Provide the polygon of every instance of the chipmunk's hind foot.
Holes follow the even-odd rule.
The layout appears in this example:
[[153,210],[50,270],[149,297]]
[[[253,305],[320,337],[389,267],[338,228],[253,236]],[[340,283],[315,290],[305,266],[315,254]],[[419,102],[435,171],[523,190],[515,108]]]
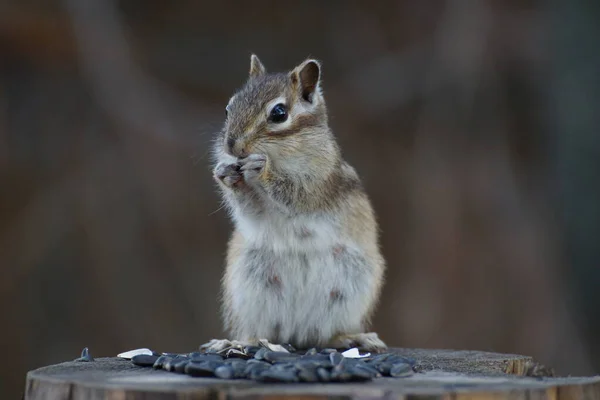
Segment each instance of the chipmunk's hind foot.
[[335,348],[351,348],[356,347],[364,351],[377,352],[383,352],[388,349],[387,345],[381,340],[375,332],[369,332],[367,333],[360,333],[356,334],[340,335],[336,337],[331,341],[329,346]]

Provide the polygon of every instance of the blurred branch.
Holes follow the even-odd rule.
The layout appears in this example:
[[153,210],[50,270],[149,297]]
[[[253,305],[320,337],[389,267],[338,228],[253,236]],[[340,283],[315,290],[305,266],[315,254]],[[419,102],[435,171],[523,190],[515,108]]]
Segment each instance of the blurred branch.
[[[358,104],[354,105],[360,112],[375,118],[407,105],[410,102],[423,97],[423,88],[422,81],[414,78],[421,76],[430,59],[431,52],[427,43],[419,43],[399,52],[389,53],[374,59],[367,60],[342,77],[342,83],[346,91],[350,92]],[[430,85],[430,90],[436,85]]]
[[48,187],[38,189],[36,193],[12,220],[9,224],[5,224],[0,232],[0,248],[2,252],[3,260],[7,265],[18,266],[7,270],[3,273],[13,276],[5,276],[0,281],[0,294],[8,297],[14,295],[13,290],[21,286],[21,279],[29,275],[34,267],[38,265],[54,246],[61,241],[66,233],[73,229],[73,199],[77,198],[76,192],[81,186],[85,178],[91,173],[104,165],[114,162],[115,154],[115,147],[98,148],[93,156],[86,159],[85,164],[67,173],[62,179]]
[[[64,0],[64,4],[71,17],[76,38],[81,67],[95,98],[112,119],[122,124],[126,134],[122,134],[122,143],[134,167],[135,178],[143,192],[143,210],[146,223],[151,229],[156,245],[155,251],[165,258],[161,268],[177,276],[168,283],[176,295],[182,298],[182,303],[192,307],[199,298],[194,288],[184,284],[189,252],[186,241],[174,233],[172,217],[176,213],[182,213],[182,192],[189,194],[191,159],[188,165],[177,160],[179,153],[167,151],[160,143],[166,143],[191,154],[196,143],[194,139],[201,121],[214,120],[215,114],[206,112],[210,107],[191,103],[178,93],[145,73],[134,61],[116,2],[111,0]],[[129,266],[126,272],[113,265],[100,272],[107,285],[117,277],[123,277],[118,284],[125,288],[127,283],[147,274],[147,267],[142,263]],[[120,301],[127,302],[125,291],[116,290],[117,296],[124,296]],[[195,206],[201,206],[206,199],[196,199]],[[142,235],[143,227],[139,226],[137,234]],[[156,162],[156,157],[162,157],[161,163]],[[157,139],[153,143],[147,139]]]
[[600,69],[600,55],[598,48],[600,37],[600,27],[598,23],[600,8],[596,2],[568,2],[553,0],[545,4],[552,29],[550,42],[554,50],[548,63],[550,75],[543,88],[546,102],[546,127],[553,135],[551,154],[552,172],[550,179],[558,210],[558,216],[566,244],[565,253],[566,268],[564,272],[573,304],[578,306],[581,313],[580,326],[586,330],[590,348],[589,353],[595,362],[595,371],[600,373],[600,321],[599,317],[600,297],[598,290],[600,283],[600,135],[598,131],[600,126],[600,81],[597,74]]
[[25,12],[20,8],[8,5],[5,10],[0,10],[0,51],[3,55],[18,54],[20,58],[33,60],[33,65],[41,65],[45,63],[67,65],[71,63],[75,57],[71,33],[68,28],[66,20],[55,15],[51,17],[36,10],[29,10]]
[[64,0],[64,4],[72,20],[81,66],[98,103],[107,111],[112,118],[120,122],[133,132],[140,133],[181,145],[191,145],[182,134],[191,126],[197,126],[197,121],[208,118],[208,114],[202,112],[201,107],[193,106],[177,93],[149,76],[134,62],[115,3],[111,0]]

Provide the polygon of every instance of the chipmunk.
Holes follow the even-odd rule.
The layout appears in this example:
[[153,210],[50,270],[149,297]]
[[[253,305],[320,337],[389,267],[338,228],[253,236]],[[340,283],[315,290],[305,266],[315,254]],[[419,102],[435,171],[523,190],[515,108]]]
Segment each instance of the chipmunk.
[[328,124],[328,114],[321,86],[321,63],[309,58],[288,73],[268,73],[256,55],[252,55],[248,82],[230,99],[226,109],[226,121],[214,145],[214,175],[235,226],[228,246],[226,271],[223,280],[223,313],[225,326],[235,340],[215,339],[199,347],[207,352],[258,344],[259,340],[290,345],[300,349],[329,347],[340,348],[358,347],[368,351],[384,351],[388,346],[373,332],[365,332],[381,291],[385,265],[378,243],[378,226],[369,200],[354,169],[342,159],[340,149]]

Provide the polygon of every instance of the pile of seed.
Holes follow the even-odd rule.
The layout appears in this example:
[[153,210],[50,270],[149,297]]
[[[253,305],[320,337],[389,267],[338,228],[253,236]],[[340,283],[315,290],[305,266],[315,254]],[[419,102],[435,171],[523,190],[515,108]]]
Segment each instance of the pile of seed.
[[362,358],[347,358],[334,349],[310,349],[305,353],[295,352],[273,351],[263,347],[248,346],[242,351],[230,351],[225,354],[193,352],[188,354],[175,354],[169,353],[149,355],[141,354],[133,357],[132,362],[136,365],[185,374],[196,377],[214,377],[224,379],[248,379],[263,382],[347,382],[366,381],[380,376],[395,377],[407,377],[413,374],[414,360],[391,353],[377,354]]

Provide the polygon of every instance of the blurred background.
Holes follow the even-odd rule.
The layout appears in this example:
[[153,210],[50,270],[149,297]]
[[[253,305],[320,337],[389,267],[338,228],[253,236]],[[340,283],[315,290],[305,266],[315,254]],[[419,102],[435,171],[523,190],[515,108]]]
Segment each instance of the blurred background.
[[383,252],[390,267],[373,328],[392,346],[467,349],[527,354],[565,374],[600,374],[600,158],[599,3],[582,1],[355,1],[249,2],[120,0],[0,1],[0,267],[0,341],[5,362],[0,363],[0,398],[20,397],[27,370],[76,358],[85,345],[95,357],[112,356],[127,349],[149,347],[161,351],[186,352],[214,337],[224,337],[218,312],[219,282],[231,226],[215,192],[208,153],[212,137],[220,129],[229,97],[247,78],[250,54],[255,51],[270,71],[289,70],[310,55],[323,61],[324,88],[334,129],[348,161],[359,170],[381,222]]

